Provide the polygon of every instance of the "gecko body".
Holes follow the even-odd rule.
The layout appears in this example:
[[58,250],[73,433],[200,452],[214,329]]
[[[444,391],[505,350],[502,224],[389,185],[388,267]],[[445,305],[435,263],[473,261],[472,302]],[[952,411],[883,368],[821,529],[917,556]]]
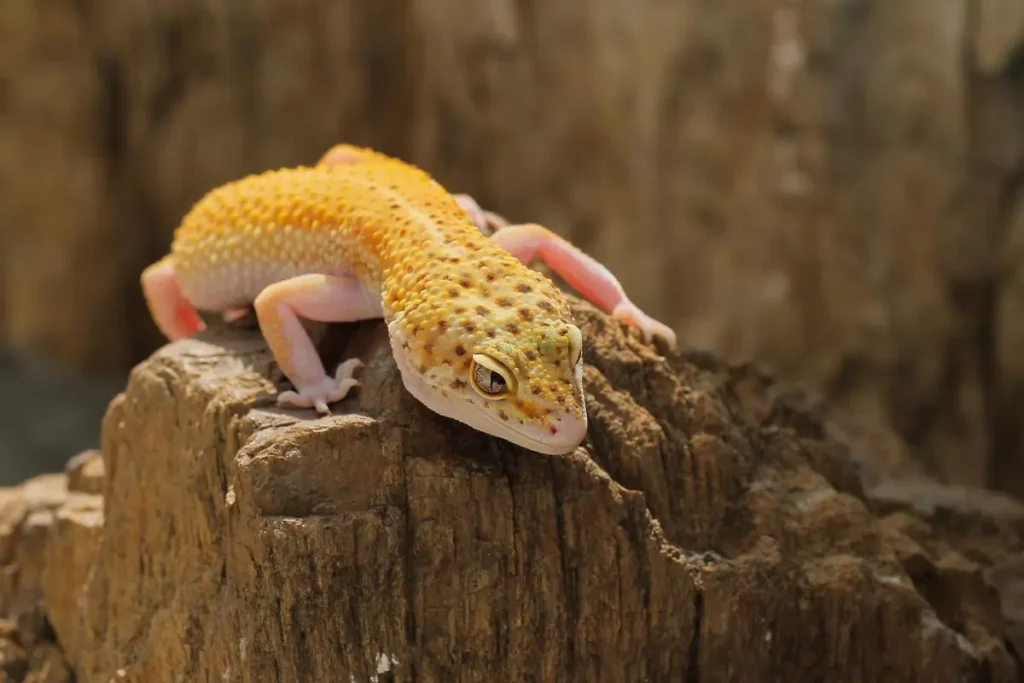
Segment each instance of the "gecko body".
[[[299,318],[335,323],[383,317],[405,388],[416,398],[437,413],[543,454],[570,452],[586,438],[587,418],[582,383],[582,333],[572,320],[568,301],[549,279],[524,264],[540,257],[582,294],[623,321],[675,342],[674,333],[633,306],[609,271],[560,238],[537,224],[505,226],[502,219],[482,211],[469,196],[451,194],[422,169],[367,149],[338,144],[314,166],[268,171],[217,187],[196,203],[177,228],[169,254],[142,273],[142,288],[155,322],[170,340],[188,337],[204,327],[195,309],[223,312],[229,318],[251,305],[277,363],[296,389],[278,394],[280,405],[315,408],[324,413],[359,383],[352,376],[360,363],[356,358],[342,362],[333,377],[328,376]],[[490,239],[483,234],[484,222],[501,227]]]

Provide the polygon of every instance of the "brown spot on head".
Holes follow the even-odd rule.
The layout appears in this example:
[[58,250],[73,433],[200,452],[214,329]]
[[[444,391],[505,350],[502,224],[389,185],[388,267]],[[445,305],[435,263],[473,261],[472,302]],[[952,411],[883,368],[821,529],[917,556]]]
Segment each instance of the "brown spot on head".
[[517,310],[517,315],[523,320],[528,322],[533,320],[534,316],[533,312],[524,307]]
[[461,306],[458,306],[453,309],[455,313],[460,315],[466,312],[466,308]]
[[540,394],[542,391],[542,387],[539,385],[535,384],[530,386],[531,394],[535,396]]
[[492,282],[496,279],[496,275],[492,272],[488,272],[485,277],[488,282]]
[[532,291],[532,287],[526,283],[521,283],[516,286],[516,290],[522,293],[528,293]]
[[530,361],[534,361],[537,360],[537,353],[532,350],[527,350],[525,353],[525,357]]
[[460,344],[459,344],[455,346],[454,351],[458,356],[462,356],[466,354],[466,350],[464,346]]
[[498,306],[505,308],[511,307],[513,305],[513,301],[509,297],[501,296],[496,299],[495,302]]
[[540,300],[542,301],[537,302],[537,306],[542,310],[550,314],[554,312],[554,307],[549,301],[545,300]]
[[519,333],[520,329],[518,325],[514,322],[510,322],[505,325],[505,329],[510,333],[514,335]]
[[472,282],[467,278],[463,278],[459,280],[459,285],[464,288],[469,288],[472,286]]
[[445,331],[447,329],[448,325],[448,324],[447,320],[443,319],[438,320],[438,327],[441,331]]
[[507,414],[503,411],[499,410],[498,413],[499,418],[503,420],[504,421],[508,421],[509,418]]
[[476,313],[482,316],[486,316],[490,315],[490,309],[483,305],[478,305],[475,309]]
[[455,390],[461,390],[467,387],[466,383],[460,379],[456,378],[451,382],[450,387]]
[[496,330],[493,328],[489,328],[486,332],[487,337],[490,338],[494,338],[496,335]]
[[475,325],[471,322],[467,321],[462,324],[463,329],[468,333],[473,333],[476,329]]
[[453,299],[458,298],[459,294],[458,290],[454,289],[452,289],[448,291],[448,296]]

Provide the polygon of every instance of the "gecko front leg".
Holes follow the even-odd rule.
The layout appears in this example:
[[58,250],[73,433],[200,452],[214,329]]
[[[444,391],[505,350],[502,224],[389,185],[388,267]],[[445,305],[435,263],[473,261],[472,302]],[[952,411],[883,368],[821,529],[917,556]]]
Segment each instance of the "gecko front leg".
[[382,317],[381,305],[361,282],[353,278],[311,274],[299,276],[270,285],[257,296],[253,304],[262,333],[282,371],[295,387],[295,391],[284,391],[278,397],[278,404],[306,408],[313,407],[320,413],[330,413],[328,405],[344,398],[359,383],[351,376],[362,363],[357,359],[349,359],[340,364],[333,378],[328,376],[309,336],[299,321],[299,317],[321,322],[350,322]]
[[529,264],[535,258],[539,258],[578,292],[591,302],[623,323],[640,329],[646,338],[661,337],[674,346],[677,342],[676,334],[671,328],[647,315],[629,300],[621,284],[607,268],[558,235],[538,224],[521,224],[502,227],[492,236],[492,240],[525,264]]

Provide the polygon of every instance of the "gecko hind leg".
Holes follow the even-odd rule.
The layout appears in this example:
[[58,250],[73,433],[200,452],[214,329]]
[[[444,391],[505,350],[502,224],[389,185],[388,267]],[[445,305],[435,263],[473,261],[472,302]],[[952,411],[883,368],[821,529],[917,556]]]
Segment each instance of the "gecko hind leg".
[[145,301],[152,317],[158,328],[169,341],[175,341],[187,338],[204,329],[205,325],[194,308],[182,293],[171,261],[166,257],[144,269],[140,281]]
[[327,150],[315,164],[319,167],[328,167],[340,165],[351,165],[369,162],[392,162],[388,157],[374,150],[346,143],[339,143]]
[[660,336],[674,346],[677,341],[675,332],[666,325],[650,317],[630,301],[619,281],[608,269],[567,241],[543,226],[531,223],[503,227],[492,236],[493,241],[526,265],[538,257],[578,292],[587,299],[619,321],[639,329],[647,339]]
[[299,317],[322,322],[350,322],[382,317],[380,302],[355,278],[311,274],[296,277],[270,285],[257,296],[253,304],[261,330],[281,370],[294,386],[296,390],[281,392],[278,397],[278,405],[317,409],[318,413],[329,414],[329,404],[342,400],[358,383],[352,375],[362,364],[359,359],[348,359],[339,365],[333,378],[328,376],[311,339],[299,321]]
[[467,194],[455,194],[454,197],[459,206],[469,215],[471,219],[485,236],[491,236],[508,225],[508,221],[503,217],[497,214],[483,209],[473,197]]

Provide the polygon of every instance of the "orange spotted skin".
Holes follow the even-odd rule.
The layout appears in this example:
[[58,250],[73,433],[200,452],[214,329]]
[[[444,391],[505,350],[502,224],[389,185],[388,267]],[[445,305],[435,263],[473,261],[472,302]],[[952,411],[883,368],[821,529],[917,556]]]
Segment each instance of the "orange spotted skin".
[[[449,192],[422,170],[375,152],[346,146],[341,150],[358,162],[277,170],[247,177],[213,190],[195,205],[176,232],[169,258],[182,293],[195,308],[222,311],[249,304],[268,286],[306,273],[356,277],[379,302],[407,387],[437,411],[456,417],[469,408],[486,414],[478,418],[498,431],[528,429],[533,440],[558,432],[561,424],[586,422],[581,382],[581,335],[573,323],[568,302],[552,282],[488,239]],[[492,401],[473,389],[473,358],[482,355],[497,361],[513,375],[510,394]]]
[[[394,227],[411,219],[414,210],[443,205],[450,216],[462,211],[450,196],[424,173],[391,162],[330,167],[305,167],[270,171],[225,184],[207,194],[187,214],[175,234],[171,252],[176,271],[186,295],[197,307],[214,309],[251,302],[265,286],[302,273],[351,274],[379,288],[383,281],[387,246],[392,243]],[[409,182],[424,189],[421,201],[413,204],[407,196]],[[405,235],[415,238],[408,229]]]

